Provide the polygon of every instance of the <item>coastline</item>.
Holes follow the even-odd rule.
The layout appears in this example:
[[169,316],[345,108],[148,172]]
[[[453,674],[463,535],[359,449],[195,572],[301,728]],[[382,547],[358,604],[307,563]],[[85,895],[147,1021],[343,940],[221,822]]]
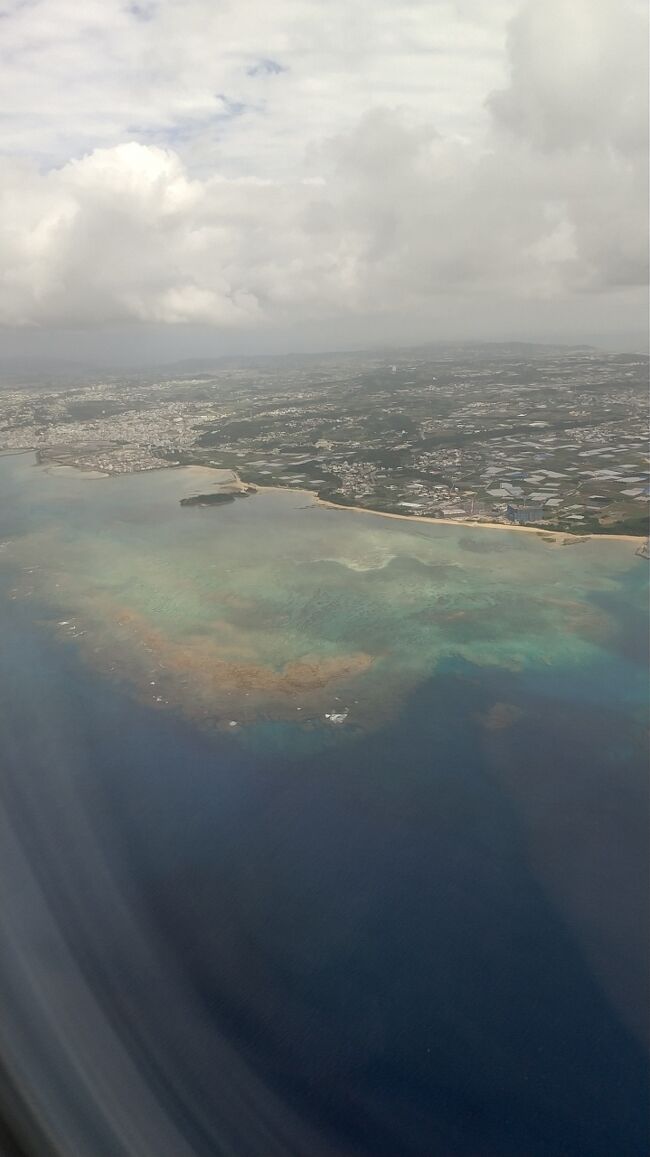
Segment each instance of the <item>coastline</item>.
[[[255,489],[259,491],[273,491],[308,495],[312,500],[312,505],[339,511],[358,513],[403,521],[416,525],[423,524],[446,526],[460,526],[469,529],[483,529],[532,534],[545,538],[550,542],[551,537],[559,543],[564,539],[573,539],[577,544],[581,541],[604,540],[641,544],[646,540],[645,536],[614,534],[595,534],[553,530],[542,526],[538,527],[486,521],[478,521],[448,518],[438,518],[426,515],[418,516],[375,510],[361,506],[343,505],[320,498],[312,491],[305,488],[258,484],[254,482]],[[238,482],[243,486],[247,484],[237,475]]]
[[[484,529],[533,534],[545,538],[549,544],[561,545],[564,540],[571,540],[577,544],[582,541],[603,540],[641,544],[648,540],[646,535],[598,534],[555,530],[541,526],[526,526],[488,521],[475,521],[467,519],[442,518],[426,515],[419,516],[376,510],[361,506],[339,504],[319,497],[314,491],[301,487],[270,485],[245,482],[233,467],[205,466],[197,463],[180,466],[175,464],[156,468],[174,470],[183,469],[191,471],[196,475],[207,475],[230,474],[232,478],[215,483],[225,490],[229,487],[236,489],[254,486],[255,491],[304,494],[310,498],[313,505],[337,511],[345,511],[404,521],[415,525],[420,524],[447,526],[460,526],[469,529]],[[114,475],[91,471],[86,472],[82,468],[71,465],[63,467],[63,471],[74,471],[82,475],[86,473],[89,478],[110,477]],[[56,465],[49,467],[44,463],[39,463],[46,472],[52,475],[59,472]],[[36,449],[22,448],[9,453],[36,453]]]

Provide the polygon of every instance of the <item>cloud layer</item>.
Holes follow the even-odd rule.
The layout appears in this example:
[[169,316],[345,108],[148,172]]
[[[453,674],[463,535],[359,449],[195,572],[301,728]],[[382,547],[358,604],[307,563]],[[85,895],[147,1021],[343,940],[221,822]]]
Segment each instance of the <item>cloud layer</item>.
[[646,279],[647,133],[644,15],[632,0],[534,0],[521,4],[405,3],[399,29],[385,0],[354,6],[287,0],[271,6],[255,0],[216,4],[211,0],[119,6],[96,0],[79,7],[66,0],[19,4],[0,5],[5,51],[1,85],[13,93],[0,186],[0,322],[6,326],[87,326],[139,322],[262,330],[352,315],[404,317],[432,312],[446,295],[466,300],[469,313],[485,299],[502,301],[503,317],[520,300],[572,302],[623,291],[639,303]]

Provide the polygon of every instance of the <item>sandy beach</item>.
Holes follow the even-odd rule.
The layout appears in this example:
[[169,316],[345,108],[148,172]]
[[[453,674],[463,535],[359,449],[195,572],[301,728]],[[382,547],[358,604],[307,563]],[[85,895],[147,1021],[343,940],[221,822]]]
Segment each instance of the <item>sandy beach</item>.
[[[489,521],[478,521],[467,519],[441,518],[425,515],[421,516],[373,510],[362,506],[343,505],[319,498],[313,491],[306,488],[248,483],[232,468],[222,468],[198,465],[168,467],[186,471],[199,481],[210,481],[221,489],[235,492],[252,486],[257,491],[305,494],[313,505],[338,511],[369,515],[408,522],[414,525],[422,524],[465,527],[469,529],[484,529],[538,535],[551,545],[562,545],[566,540],[575,543],[591,540],[629,542],[639,546],[645,541],[643,536],[613,534],[607,535],[553,530],[542,526],[525,526]],[[72,465],[54,465],[43,467],[50,474],[80,473],[89,478],[110,477],[100,471],[84,471]]]
[[[622,541],[640,545],[645,541],[642,536],[612,534],[606,535],[589,533],[584,534],[553,530],[542,526],[525,526],[489,521],[479,521],[448,518],[439,518],[424,515],[418,516],[373,510],[365,507],[339,504],[319,498],[313,491],[297,487],[286,487],[254,484],[256,490],[265,491],[289,492],[307,495],[314,505],[338,511],[358,513],[409,522],[414,525],[423,524],[446,526],[452,525],[465,527],[469,529],[488,529],[521,533],[533,534],[543,538],[551,544],[554,540],[560,545],[565,538],[576,542],[594,540]],[[237,480],[244,488],[245,484],[238,475]]]
[[110,477],[109,472],[91,469],[82,469],[73,465],[59,464],[45,465],[44,463],[43,468],[46,473],[55,476],[78,475],[88,480],[106,478]]

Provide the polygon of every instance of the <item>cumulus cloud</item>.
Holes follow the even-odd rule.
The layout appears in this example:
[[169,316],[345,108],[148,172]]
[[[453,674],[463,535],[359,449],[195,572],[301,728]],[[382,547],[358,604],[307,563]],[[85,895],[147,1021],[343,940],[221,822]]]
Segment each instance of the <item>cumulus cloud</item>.
[[500,79],[503,23],[515,0],[494,0],[491,18],[484,0],[474,0],[475,16],[456,0],[401,0],[398,20],[392,0],[273,0],[165,0],[139,5],[108,0],[29,0],[0,0],[0,105],[3,109],[3,149],[35,156],[49,165],[130,139],[174,145],[191,165],[239,175],[243,170],[266,176],[285,175],[300,166],[307,143],[351,125],[367,107],[405,103],[453,131],[473,133],[482,119],[481,99]]
[[[253,0],[217,6],[204,0],[123,8],[90,1],[80,9],[60,0],[26,6],[5,2],[10,62],[19,95],[14,132],[30,145],[5,157],[0,178],[0,322],[6,326],[105,325],[133,321],[261,330],[352,315],[407,316],[451,295],[465,299],[470,313],[478,300],[500,298],[505,312],[521,299],[568,301],[645,284],[644,64],[639,27],[643,19],[633,0],[578,0],[567,9],[556,0],[533,0],[521,5],[407,2],[399,30],[383,1],[363,6],[339,22],[309,0],[284,0],[272,9]],[[21,70],[41,59],[52,97],[51,115],[39,118]],[[62,80],[76,66],[81,71],[67,87]]]
[[511,22],[508,38],[510,82],[507,88],[492,95],[489,102],[496,117],[528,141],[548,150],[607,145],[622,153],[645,152],[648,138],[648,104],[647,100],[648,56],[647,19],[644,8],[618,0],[548,0],[528,0]]

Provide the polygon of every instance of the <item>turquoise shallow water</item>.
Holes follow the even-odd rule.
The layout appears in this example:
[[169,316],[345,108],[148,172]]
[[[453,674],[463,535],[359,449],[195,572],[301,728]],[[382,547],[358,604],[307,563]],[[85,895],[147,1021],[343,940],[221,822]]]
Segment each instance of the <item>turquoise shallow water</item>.
[[[4,459],[3,470],[19,479],[20,532],[8,536],[2,558],[15,569],[17,598],[35,597],[48,605],[59,635],[73,635],[90,664],[128,679],[147,701],[174,705],[212,725],[281,719],[321,726],[326,715],[347,713],[347,729],[375,727],[446,660],[454,658],[497,669],[532,671],[551,666],[558,672],[593,669],[627,661],[617,642],[622,620],[642,613],[646,575],[631,543],[587,542],[563,546],[517,532],[428,526],[336,511],[312,505],[303,494],[265,492],[220,509],[180,508],[178,498],[210,486],[219,472],[182,470],[104,480],[46,474],[23,457]],[[608,694],[644,695],[632,667],[623,682],[609,680]]]
[[4,953],[0,973],[8,1066],[65,1154],[305,1154],[555,1156],[646,1154],[647,1022],[646,566],[629,543],[599,542],[562,547],[519,533],[417,525],[311,507],[305,495],[265,493],[218,510],[179,508],[180,496],[207,489],[205,478],[182,470],[107,480],[45,475],[29,455],[1,458],[0,568],[2,773]]

